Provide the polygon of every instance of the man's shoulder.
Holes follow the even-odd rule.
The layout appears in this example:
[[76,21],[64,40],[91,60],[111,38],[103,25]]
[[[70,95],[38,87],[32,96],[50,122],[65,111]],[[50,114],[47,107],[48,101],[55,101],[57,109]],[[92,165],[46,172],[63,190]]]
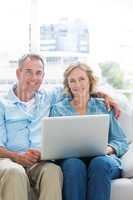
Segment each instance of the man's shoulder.
[[7,107],[7,105],[9,105],[10,100],[6,97],[8,96],[4,96],[0,97],[0,108],[2,109],[3,107],[3,109]]

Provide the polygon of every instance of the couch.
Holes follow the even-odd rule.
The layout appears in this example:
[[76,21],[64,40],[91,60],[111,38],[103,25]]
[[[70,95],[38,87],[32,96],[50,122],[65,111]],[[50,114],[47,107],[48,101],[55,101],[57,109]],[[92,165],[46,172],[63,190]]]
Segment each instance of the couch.
[[111,200],[133,200],[133,110],[130,109],[125,106],[125,111],[122,111],[122,114],[119,120],[119,121],[127,136],[129,144],[129,149],[125,155],[120,159],[122,159],[123,167],[122,178],[118,179],[112,181],[111,196]]

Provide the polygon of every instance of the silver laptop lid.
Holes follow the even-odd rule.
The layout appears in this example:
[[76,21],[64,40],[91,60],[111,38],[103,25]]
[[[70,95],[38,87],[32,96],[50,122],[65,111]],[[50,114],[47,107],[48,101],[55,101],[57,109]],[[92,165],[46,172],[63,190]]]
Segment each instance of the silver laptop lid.
[[109,120],[109,115],[105,114],[97,114],[99,115],[94,115],[74,116],[52,117],[44,117],[42,121],[42,138],[41,143],[42,141],[41,150],[41,155],[42,159],[46,160],[57,159],[61,159],[71,157],[87,157],[99,155],[104,155],[106,152],[106,148],[108,140]]

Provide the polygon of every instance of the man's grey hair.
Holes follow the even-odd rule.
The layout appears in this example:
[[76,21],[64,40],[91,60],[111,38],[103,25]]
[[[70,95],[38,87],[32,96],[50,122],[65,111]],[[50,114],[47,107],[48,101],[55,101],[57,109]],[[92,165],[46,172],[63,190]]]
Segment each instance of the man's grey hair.
[[43,69],[45,64],[45,63],[42,57],[38,54],[34,54],[28,53],[30,54],[26,54],[21,57],[18,61],[18,64],[19,68],[22,68],[25,61],[25,60],[29,59],[32,60],[36,59],[41,61],[43,65]]

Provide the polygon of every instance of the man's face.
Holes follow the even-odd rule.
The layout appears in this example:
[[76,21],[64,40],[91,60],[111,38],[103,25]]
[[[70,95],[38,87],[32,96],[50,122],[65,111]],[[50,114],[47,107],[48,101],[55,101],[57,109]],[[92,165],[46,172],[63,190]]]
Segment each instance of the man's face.
[[17,74],[17,78],[19,83],[19,88],[20,86],[21,90],[29,92],[34,92],[38,90],[43,80],[44,74],[44,70],[43,65],[41,61],[37,59],[33,59],[27,58],[24,62],[22,67],[17,69],[16,74]]

